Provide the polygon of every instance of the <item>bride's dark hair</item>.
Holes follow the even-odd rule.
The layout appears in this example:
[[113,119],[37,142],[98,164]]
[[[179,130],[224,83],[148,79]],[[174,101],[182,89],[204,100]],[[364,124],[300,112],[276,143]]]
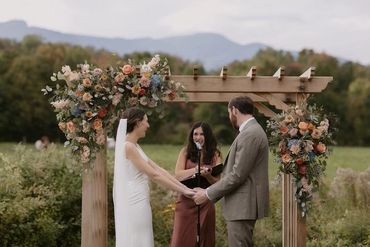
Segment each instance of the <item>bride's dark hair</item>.
[[136,107],[132,107],[125,110],[122,115],[122,118],[127,119],[127,133],[131,133],[134,129],[137,123],[143,120],[146,113],[143,110]]
[[196,122],[192,127],[188,135],[188,138],[186,146],[186,159],[190,159],[193,162],[198,162],[198,150],[193,140],[193,133],[195,129],[201,127],[204,135],[204,141],[205,139],[204,145],[202,151],[203,155],[203,159],[201,162],[205,164],[211,164],[215,155],[215,154],[219,155],[221,154],[217,147],[217,141],[210,126],[210,125],[205,122]]

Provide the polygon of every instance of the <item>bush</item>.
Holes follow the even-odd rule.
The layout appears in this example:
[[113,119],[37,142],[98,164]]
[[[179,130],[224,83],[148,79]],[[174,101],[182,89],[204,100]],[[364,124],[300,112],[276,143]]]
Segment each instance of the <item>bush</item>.
[[0,187],[0,195],[1,199],[0,206],[0,246],[79,246],[80,242],[81,189],[81,180],[79,167],[69,156],[65,156],[55,145],[51,145],[48,149],[40,152],[32,149],[28,149],[24,146],[18,145],[14,151],[13,155],[5,155],[0,153],[0,178],[1,182]]

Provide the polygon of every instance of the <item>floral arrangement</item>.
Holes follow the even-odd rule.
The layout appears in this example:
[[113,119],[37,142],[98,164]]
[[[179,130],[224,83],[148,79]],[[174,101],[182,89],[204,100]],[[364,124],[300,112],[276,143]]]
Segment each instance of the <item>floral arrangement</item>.
[[316,105],[308,106],[305,102],[302,105],[293,107],[277,115],[267,123],[267,128],[270,135],[270,141],[275,160],[279,165],[279,171],[288,174],[292,174],[295,182],[296,188],[295,196],[304,218],[307,213],[312,199],[312,193],[318,189],[320,178],[325,170],[326,166],[326,161],[329,153],[328,148],[328,144],[332,143],[332,129],[330,126],[328,118],[322,108],[318,108]]
[[87,163],[94,159],[96,152],[100,150],[105,144],[106,140],[106,132],[111,130],[121,111],[129,107],[135,106],[144,108],[149,115],[154,109],[161,114],[163,113],[163,103],[167,100],[173,100],[177,97],[185,97],[184,88],[181,83],[170,80],[168,76],[169,67],[166,59],[162,60],[159,55],[156,55],[147,63],[136,65],[131,61],[121,67],[116,68],[110,67],[104,70],[85,63],[78,65],[76,70],[72,70],[68,65],[62,67],[61,71],[54,73],[51,77],[51,81],[56,82],[55,87],[48,86],[41,90],[45,95],[50,95],[49,101],[55,110],[59,128],[63,131],[67,140],[64,146],[71,146],[73,153],[78,154],[81,159],[82,163]]

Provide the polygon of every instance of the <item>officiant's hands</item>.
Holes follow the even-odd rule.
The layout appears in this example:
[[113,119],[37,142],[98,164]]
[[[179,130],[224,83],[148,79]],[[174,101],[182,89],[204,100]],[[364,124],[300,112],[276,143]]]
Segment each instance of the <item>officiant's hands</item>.
[[194,202],[198,205],[202,204],[209,200],[206,194],[206,190],[201,188],[194,188],[193,190],[195,191],[195,195],[193,197]]

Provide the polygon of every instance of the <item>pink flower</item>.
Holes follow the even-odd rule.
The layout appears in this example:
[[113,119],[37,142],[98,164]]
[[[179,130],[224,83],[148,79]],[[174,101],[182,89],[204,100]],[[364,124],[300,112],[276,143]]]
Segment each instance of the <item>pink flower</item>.
[[122,80],[124,80],[126,76],[122,73],[120,72],[119,74],[118,72],[114,79],[116,83],[120,83],[124,81]]
[[321,132],[319,129],[313,129],[313,130],[311,135],[313,139],[319,139],[320,138],[322,133]]
[[66,126],[68,131],[72,133],[74,133],[76,129],[74,123],[72,121],[68,121],[70,122],[67,122]]
[[305,143],[305,147],[304,149],[306,153],[307,153],[311,152],[314,148],[313,147],[313,142],[309,140],[306,140]]
[[145,77],[141,77],[140,80],[140,85],[144,87],[149,87],[150,85],[150,80],[149,79]]
[[122,70],[123,74],[127,75],[131,74],[134,70],[134,69],[131,65],[127,64],[123,66]]
[[84,137],[76,137],[76,140],[80,143],[85,144],[89,141]]
[[298,132],[298,129],[294,128],[293,128],[289,131],[289,135],[292,137],[296,136]]
[[130,97],[128,100],[129,105],[134,106],[136,106],[138,103],[138,99],[135,97]]
[[293,144],[290,149],[291,152],[296,155],[297,154],[298,154],[300,150],[300,146],[297,144]]
[[324,144],[320,142],[316,145],[316,151],[318,151],[320,153],[325,153],[326,152],[326,148],[325,144]]
[[118,105],[119,101],[120,102],[123,95],[121,93],[117,93],[113,96],[112,100],[112,104],[115,106]]
[[96,76],[98,76],[102,74],[102,70],[99,68],[95,68],[93,71],[93,75]]
[[105,143],[106,139],[103,131],[97,131],[96,142],[97,144],[102,145]]

